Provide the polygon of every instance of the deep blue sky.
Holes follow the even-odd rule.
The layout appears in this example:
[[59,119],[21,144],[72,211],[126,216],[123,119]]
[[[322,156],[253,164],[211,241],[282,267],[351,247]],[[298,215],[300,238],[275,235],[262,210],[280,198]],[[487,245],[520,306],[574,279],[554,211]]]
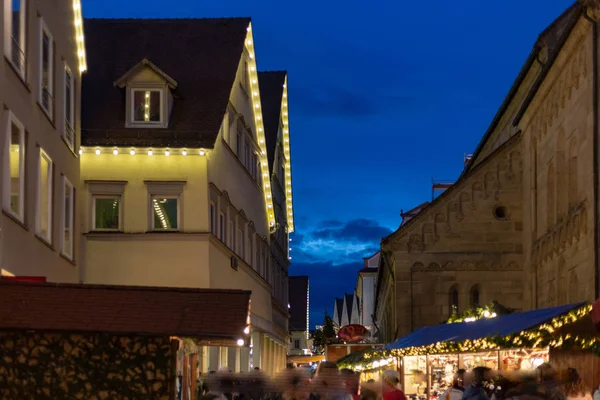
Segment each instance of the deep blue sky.
[[400,209],[409,209],[431,197],[431,180],[454,180],[462,170],[464,153],[472,152],[488,126],[541,31],[573,2],[569,0],[507,0],[491,2],[478,0],[434,0],[429,2],[394,0],[367,2],[363,0],[309,0],[284,2],[271,0],[177,0],[83,0],[84,17],[138,18],[251,16],[259,70],[287,69],[289,73],[289,97],[294,199],[297,233],[293,236],[290,275],[309,274],[311,281],[311,325],[321,323],[325,308],[332,312],[334,297],[354,289],[357,271],[362,265],[362,258],[376,251],[380,238],[398,227]]

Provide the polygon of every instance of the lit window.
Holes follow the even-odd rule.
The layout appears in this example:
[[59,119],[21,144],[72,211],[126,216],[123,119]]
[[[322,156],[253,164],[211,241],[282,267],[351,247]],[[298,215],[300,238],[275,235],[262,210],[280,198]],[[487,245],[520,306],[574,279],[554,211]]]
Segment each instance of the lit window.
[[101,231],[119,231],[121,227],[121,195],[98,195],[93,197],[93,229]]
[[25,161],[25,132],[23,126],[10,111],[8,114],[8,127],[9,131],[6,138],[9,140],[7,159],[9,160],[9,167],[5,173],[4,181],[8,183],[10,190],[5,190],[4,209],[20,221],[24,223],[24,205],[25,177],[24,173]]
[[5,18],[8,33],[9,31],[11,33],[7,37],[5,51],[7,57],[23,79],[25,79],[26,59],[25,45],[26,43],[26,0],[10,0],[12,4],[12,18]]
[[151,197],[153,213],[152,226],[152,230],[159,231],[170,231],[179,230],[179,196],[152,195]]
[[52,161],[48,155],[41,149],[40,150],[38,178],[37,208],[36,225],[36,233],[43,239],[50,243],[52,238],[51,236],[52,214],[52,196],[53,166]]
[[74,81],[72,72],[67,65],[65,65],[64,74],[65,83],[64,92],[64,126],[63,137],[68,145],[73,150],[74,148],[75,137],[74,98]]
[[66,177],[63,177],[63,218],[61,250],[62,254],[71,260],[73,256],[73,230],[74,222],[73,224],[74,212],[74,190],[73,186]]
[[47,113],[48,117],[52,119],[53,109],[53,62],[54,58],[53,49],[53,37],[44,22],[40,17],[40,69],[39,74],[40,81],[39,102],[44,111]]
[[210,229],[211,233],[215,234],[217,233],[216,230],[216,208],[214,203],[211,203],[210,206]]
[[158,124],[162,122],[162,117],[161,113],[162,107],[162,90],[152,90],[132,89],[132,107],[131,118],[133,123],[150,124]]

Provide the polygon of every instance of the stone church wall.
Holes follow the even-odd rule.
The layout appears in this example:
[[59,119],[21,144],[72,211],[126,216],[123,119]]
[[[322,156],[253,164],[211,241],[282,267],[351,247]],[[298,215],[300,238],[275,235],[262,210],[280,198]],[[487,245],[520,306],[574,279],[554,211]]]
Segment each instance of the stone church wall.
[[527,233],[524,237],[526,295],[526,306],[530,309],[547,307],[585,300],[594,301],[593,229],[593,166],[592,147],[593,143],[592,38],[591,24],[585,18],[580,18],[519,124],[524,134],[524,228]]
[[453,308],[453,294],[456,289],[458,299],[457,310],[463,311],[475,303],[482,304],[495,300],[508,307],[521,309],[523,293],[522,282],[522,182],[521,135],[515,135],[460,181],[435,200],[432,204],[383,243],[383,250],[391,252],[394,274],[396,324],[398,328],[397,335],[402,336],[422,326],[438,324],[449,317]]
[[0,399],[38,400],[47,399],[77,399],[90,400],[109,399],[130,400],[153,399],[168,399],[175,375],[175,356],[172,349],[169,337],[115,336],[100,334],[84,334],[0,332]]

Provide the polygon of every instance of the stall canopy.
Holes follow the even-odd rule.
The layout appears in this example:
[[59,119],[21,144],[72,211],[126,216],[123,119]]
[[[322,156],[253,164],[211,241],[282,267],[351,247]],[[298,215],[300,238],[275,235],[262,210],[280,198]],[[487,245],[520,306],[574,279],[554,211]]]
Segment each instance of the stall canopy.
[[130,335],[175,336],[236,346],[247,325],[251,292],[239,290],[194,289],[51,283],[35,283],[1,280],[0,285],[0,330],[88,332]]
[[586,303],[576,303],[578,304],[567,305],[519,313],[504,315],[493,318],[488,318],[470,322],[455,323],[423,327],[406,336],[400,338],[384,346],[384,350],[397,350],[406,348],[426,346],[441,342],[459,342],[489,337],[507,336],[531,329],[578,308],[582,307]]

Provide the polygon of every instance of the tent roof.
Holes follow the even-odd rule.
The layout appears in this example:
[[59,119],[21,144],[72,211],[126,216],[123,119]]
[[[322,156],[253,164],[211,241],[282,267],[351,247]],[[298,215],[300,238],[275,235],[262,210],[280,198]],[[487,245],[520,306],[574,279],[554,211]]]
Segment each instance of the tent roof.
[[466,340],[472,340],[498,336],[506,336],[530,329],[540,325],[554,318],[565,314],[586,304],[586,303],[573,304],[531,311],[498,316],[494,318],[477,320],[472,322],[455,323],[423,327],[384,346],[383,349],[394,350],[432,345],[438,342],[460,342]]

